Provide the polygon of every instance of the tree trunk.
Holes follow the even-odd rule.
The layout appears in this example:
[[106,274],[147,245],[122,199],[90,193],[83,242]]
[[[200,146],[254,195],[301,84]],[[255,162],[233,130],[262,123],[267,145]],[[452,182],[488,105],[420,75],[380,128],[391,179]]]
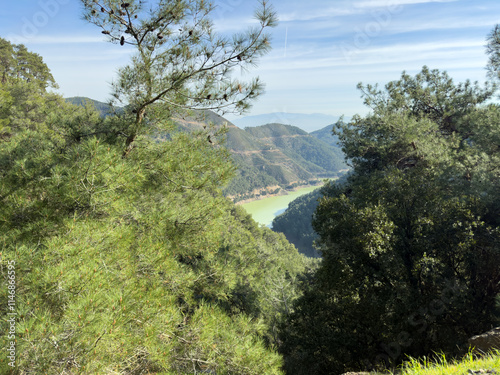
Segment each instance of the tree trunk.
[[145,115],[145,108],[143,107],[137,111],[136,120],[132,130],[126,141],[126,146],[124,151],[122,155],[122,158],[124,158],[128,156],[128,155],[134,147],[134,145],[133,144],[137,136],[140,127]]

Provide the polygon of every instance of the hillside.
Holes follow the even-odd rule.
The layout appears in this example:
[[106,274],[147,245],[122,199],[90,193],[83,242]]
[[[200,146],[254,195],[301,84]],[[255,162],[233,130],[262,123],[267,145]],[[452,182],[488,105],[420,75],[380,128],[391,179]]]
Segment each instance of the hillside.
[[72,104],[76,105],[83,106],[88,103],[89,103],[93,104],[94,108],[102,115],[100,116],[107,116],[113,113],[113,110],[111,106],[107,103],[105,103],[85,97],[71,97],[69,98],[65,98],[65,101]]
[[272,145],[280,150],[312,173],[317,173],[319,177],[324,177],[345,167],[343,160],[343,155],[338,148],[333,148],[326,143],[313,137],[297,127],[279,124],[270,124],[252,128],[246,128],[245,130],[260,140]]
[[[341,150],[337,147],[324,141],[328,138],[314,136],[295,126],[274,123],[260,126],[241,129],[223,117],[212,111],[194,111],[189,113],[174,113],[172,119],[178,130],[190,132],[203,130],[208,127],[212,127],[214,133],[223,126],[227,127],[225,145],[231,153],[237,169],[236,176],[225,189],[224,193],[236,202],[246,199],[253,199],[264,195],[281,193],[285,190],[301,185],[317,183],[319,180],[336,176],[338,172],[346,167]],[[95,100],[79,97],[65,99],[70,103],[80,105],[91,102],[101,115],[105,116],[110,113],[109,105]],[[169,139],[170,135],[159,135],[160,139]]]
[[312,192],[299,197],[291,202],[290,202],[286,211],[274,218],[272,225],[273,231],[283,233],[289,242],[295,245],[299,252],[309,257],[321,257],[321,254],[313,246],[313,241],[318,237],[312,227],[312,218],[318,204],[318,200],[322,195],[320,187]]
[[312,136],[330,145],[335,147],[339,147],[339,141],[338,137],[333,135],[332,132],[333,124],[330,124],[323,128],[309,133]]
[[223,125],[227,125],[226,144],[237,167],[237,175],[225,189],[225,194],[235,201],[255,198],[263,195],[279,193],[285,189],[309,183],[314,183],[323,178],[334,177],[338,172],[346,167],[341,150],[310,135],[300,128],[288,125],[278,124],[269,124],[256,127],[241,129],[222,117],[209,110],[188,115],[177,115],[174,119],[180,130],[187,131],[200,130],[210,122],[217,128]]
[[287,209],[282,213],[274,218],[272,225],[273,231],[283,233],[289,242],[295,245],[299,252],[309,257],[321,257],[321,253],[313,246],[313,241],[317,239],[318,235],[314,231],[312,225],[313,215],[318,205],[320,199],[323,195],[323,190],[332,184],[339,186],[347,182],[348,174],[343,172],[338,179],[323,186],[323,188],[319,188],[307,194],[301,196],[290,202]]
[[233,158],[239,167],[239,177],[232,181],[226,190],[228,194],[240,198],[244,196],[251,198],[255,193],[249,193],[249,187],[258,188],[269,186],[278,186],[283,189],[305,184],[321,179],[335,176],[345,165],[340,151],[313,137],[304,131],[294,126],[279,124],[268,124],[262,126],[244,129],[230,128],[227,139],[227,146],[233,154]]

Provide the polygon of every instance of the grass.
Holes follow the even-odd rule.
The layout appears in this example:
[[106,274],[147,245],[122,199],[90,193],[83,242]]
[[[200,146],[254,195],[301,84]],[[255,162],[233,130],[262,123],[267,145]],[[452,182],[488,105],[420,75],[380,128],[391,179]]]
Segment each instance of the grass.
[[473,353],[470,353],[460,360],[449,362],[444,355],[440,355],[437,360],[419,359],[410,358],[402,367],[401,375],[464,375],[469,374],[469,370],[475,371],[482,370],[494,370],[496,374],[500,374],[500,351],[496,351],[484,356],[479,356]]

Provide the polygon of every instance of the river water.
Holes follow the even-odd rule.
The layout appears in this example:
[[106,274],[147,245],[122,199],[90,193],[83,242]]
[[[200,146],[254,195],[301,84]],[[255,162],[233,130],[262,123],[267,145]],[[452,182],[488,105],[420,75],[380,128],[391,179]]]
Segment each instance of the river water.
[[250,214],[251,214],[254,220],[259,223],[271,227],[273,219],[287,209],[289,203],[298,197],[319,188],[321,186],[308,186],[308,187],[297,189],[297,190],[288,192],[288,195],[267,197],[259,200],[240,205]]

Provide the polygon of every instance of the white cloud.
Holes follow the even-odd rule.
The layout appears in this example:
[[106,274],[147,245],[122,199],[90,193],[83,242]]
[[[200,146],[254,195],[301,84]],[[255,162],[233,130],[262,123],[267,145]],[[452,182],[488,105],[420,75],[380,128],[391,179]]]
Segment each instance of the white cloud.
[[469,62],[471,56],[484,60],[483,42],[476,40],[460,40],[462,41],[428,42],[405,44],[393,44],[386,46],[376,46],[356,49],[353,45],[351,50],[343,51],[339,44],[331,48],[315,49],[299,45],[288,49],[286,59],[282,49],[275,50],[273,54],[263,60],[259,70],[273,71],[294,70],[306,70],[339,67],[357,67],[381,64],[390,65],[396,63],[427,60],[431,65],[432,61],[452,61],[456,59]]
[[399,19],[391,20],[391,24],[383,31],[392,34],[407,32],[415,32],[435,30],[451,30],[456,29],[463,30],[475,28],[493,27],[497,22],[498,20],[495,15],[488,15],[490,16],[478,17],[470,19],[465,19],[461,17],[441,17],[438,19],[419,20],[419,22],[409,22],[405,19]]
[[455,2],[459,0],[362,0],[364,1],[355,2],[354,5],[357,8],[367,9],[370,8],[379,8],[383,7],[388,8],[394,8],[406,5],[420,4],[431,3],[442,3]]
[[332,7],[328,8],[318,9],[310,10],[312,9],[296,10],[296,11],[279,15],[279,20],[282,22],[307,21],[311,21],[316,20],[322,18],[327,18],[343,16],[359,13],[359,11],[349,7]]

